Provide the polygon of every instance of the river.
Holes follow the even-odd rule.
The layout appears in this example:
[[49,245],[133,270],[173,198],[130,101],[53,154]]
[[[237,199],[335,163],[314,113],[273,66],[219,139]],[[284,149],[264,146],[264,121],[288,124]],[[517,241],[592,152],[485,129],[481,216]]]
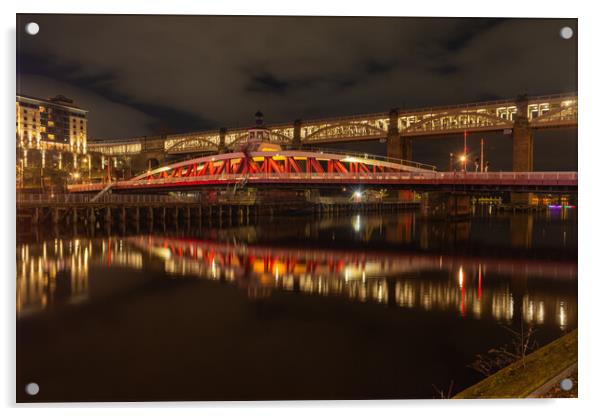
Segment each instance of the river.
[[[484,377],[469,366],[478,355],[514,341],[509,328],[520,331],[531,327],[540,346],[577,327],[577,209],[559,208],[536,214],[498,215],[487,209],[479,210],[469,220],[457,222],[427,221],[416,211],[393,214],[356,214],[333,217],[278,217],[249,224],[198,224],[130,234],[103,230],[38,231],[17,236],[17,401],[263,400],[298,399],[397,399],[438,397],[438,390],[458,392]],[[40,384],[39,394],[30,398],[21,388],[31,381]]]

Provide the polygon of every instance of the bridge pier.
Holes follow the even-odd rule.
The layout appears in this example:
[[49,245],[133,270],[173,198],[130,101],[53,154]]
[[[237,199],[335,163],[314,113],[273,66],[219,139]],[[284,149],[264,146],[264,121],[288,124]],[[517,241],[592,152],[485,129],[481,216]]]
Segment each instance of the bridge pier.
[[55,207],[56,208],[52,208],[51,214],[51,218],[52,224],[53,225],[55,226],[59,224],[60,215],[59,214],[59,209]]
[[[534,149],[533,142],[533,132],[529,124],[528,115],[528,104],[527,97],[523,95],[517,98],[517,112],[515,117],[512,135],[512,150],[513,172],[533,172],[533,153]],[[532,198],[532,193],[517,193],[515,192],[511,194],[511,203],[518,204],[529,205]]]
[[387,134],[387,156],[394,159],[411,160],[412,158],[412,146],[411,139],[407,137],[401,137],[398,126],[399,113],[397,109],[392,109],[389,113],[389,126]]
[[175,226],[176,224],[176,227],[179,223],[179,211],[177,205],[174,209],[173,207],[172,216],[172,218]]
[[140,209],[137,205],[135,208],[134,206],[134,223],[137,234],[138,233],[140,229]]
[[219,133],[219,137],[218,152],[221,153],[225,152],[226,150],[226,141],[225,143],[226,133],[227,132],[226,128],[220,128]]
[[39,221],[39,208],[34,208],[33,214],[31,218],[31,223],[32,227],[34,227],[38,225]]
[[108,206],[105,209],[105,219],[104,217],[105,222],[105,226],[110,227],[111,225],[112,218],[111,217],[111,208],[112,207]]
[[154,210],[152,206],[149,206],[148,209],[147,213],[148,215],[147,219],[148,219],[149,226],[152,230],[153,226],[154,220]]
[[88,215],[87,215],[89,223],[93,227],[95,226],[96,220],[94,209],[95,208],[90,207],[89,209],[88,207]]
[[189,229],[191,222],[191,214],[190,207],[185,207],[184,210],[184,216],[186,225]]
[[301,123],[302,123],[300,119],[298,119],[294,121],[293,126],[293,139],[292,144],[294,149],[299,149],[302,147],[301,140]]

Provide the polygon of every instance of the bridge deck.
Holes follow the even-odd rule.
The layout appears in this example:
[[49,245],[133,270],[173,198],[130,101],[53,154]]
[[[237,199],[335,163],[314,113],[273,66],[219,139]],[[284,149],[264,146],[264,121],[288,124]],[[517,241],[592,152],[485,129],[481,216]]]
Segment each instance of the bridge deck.
[[[268,128],[271,142],[287,145],[294,144],[296,140],[305,146],[323,143],[334,143],[364,140],[385,139],[391,127],[395,127],[401,136],[412,137],[431,136],[492,131],[505,131],[513,128],[515,119],[519,116],[525,117],[533,128],[552,128],[576,126],[578,121],[578,97],[576,93],[561,94],[529,97],[523,102],[513,99],[480,102],[455,105],[401,110],[393,116],[388,112],[357,115],[323,119],[305,120],[297,126],[293,123],[272,124]],[[135,138],[89,142],[88,147],[92,150],[108,155],[132,155],[151,150],[157,150],[172,155],[217,152],[221,144],[229,148],[247,138],[249,127],[228,129],[222,138],[219,130],[202,131],[145,138]]]
[[[116,191],[158,191],[162,190],[197,189],[208,187],[225,186],[244,183],[248,186],[260,187],[287,186],[301,186],[305,188],[353,185],[364,185],[401,188],[444,190],[452,189],[465,190],[488,190],[538,191],[555,192],[576,191],[578,186],[577,172],[494,172],[482,173],[470,172],[466,173],[460,172],[378,172],[370,173],[340,174],[336,173],[259,173],[243,175],[232,174],[209,175],[198,177],[171,177],[159,179],[117,181],[111,188]],[[69,186],[69,192],[99,192],[107,184],[97,183],[95,184],[81,184]]]

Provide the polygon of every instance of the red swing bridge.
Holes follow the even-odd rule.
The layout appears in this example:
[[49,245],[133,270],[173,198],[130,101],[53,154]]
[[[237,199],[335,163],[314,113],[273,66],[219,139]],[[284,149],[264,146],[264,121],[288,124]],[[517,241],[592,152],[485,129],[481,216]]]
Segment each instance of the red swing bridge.
[[194,158],[169,164],[140,174],[129,179],[107,182],[73,184],[68,187],[69,192],[87,193],[112,191],[131,193],[164,193],[172,191],[197,191],[206,188],[216,187],[291,188],[316,189],[328,187],[360,186],[423,191],[498,191],[564,193],[577,192],[577,172],[439,172],[432,166],[411,161],[323,149],[282,150],[277,144],[263,143],[253,151],[237,151]]

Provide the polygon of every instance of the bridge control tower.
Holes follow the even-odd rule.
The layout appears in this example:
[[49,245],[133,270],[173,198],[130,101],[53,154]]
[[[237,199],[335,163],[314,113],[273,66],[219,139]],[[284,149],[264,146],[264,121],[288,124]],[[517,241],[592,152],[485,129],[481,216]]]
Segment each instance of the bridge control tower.
[[271,134],[269,129],[264,125],[262,112],[258,110],[255,114],[255,126],[249,129],[246,138],[240,140],[233,151],[242,151],[246,153],[251,152],[269,152],[271,151],[276,152],[281,150],[281,146],[278,144],[269,142]]

